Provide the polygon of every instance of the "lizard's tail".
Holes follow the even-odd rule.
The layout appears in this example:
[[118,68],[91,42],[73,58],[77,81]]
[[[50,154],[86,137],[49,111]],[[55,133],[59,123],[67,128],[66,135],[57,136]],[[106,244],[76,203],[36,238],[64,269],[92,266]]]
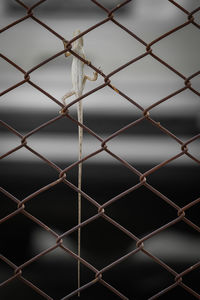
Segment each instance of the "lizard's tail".
[[[82,158],[82,153],[83,135],[83,129],[80,125],[78,128],[79,152],[78,157],[79,160],[83,159]],[[78,166],[78,189],[81,190],[82,184],[82,161]],[[83,123],[83,116],[82,101],[79,101],[78,106],[78,120],[82,125]],[[78,224],[82,223],[81,222],[81,199],[81,193],[78,193]],[[81,254],[81,228],[78,228],[78,256],[82,255]],[[80,260],[78,260],[78,288],[80,288]],[[80,292],[78,292],[78,296],[80,296]]]

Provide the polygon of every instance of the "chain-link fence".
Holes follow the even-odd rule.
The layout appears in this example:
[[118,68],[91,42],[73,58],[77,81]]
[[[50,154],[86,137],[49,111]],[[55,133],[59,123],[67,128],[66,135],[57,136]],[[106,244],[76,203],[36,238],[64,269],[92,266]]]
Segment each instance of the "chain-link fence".
[[[36,2],[31,6],[26,5],[23,1],[16,0],[17,4],[23,7],[26,14],[5,27],[0,31],[6,35],[10,28],[14,27],[28,19],[38,24],[57,38],[59,43],[68,40],[66,49],[58,52],[44,60],[27,71],[5,53],[0,57],[20,73],[24,78],[1,92],[1,96],[17,90],[22,85],[29,85],[46,96],[57,105],[57,116],[44,122],[24,135],[7,122],[0,120],[1,125],[4,130],[11,133],[18,139],[18,145],[1,155],[2,162],[23,148],[46,164],[57,173],[57,179],[44,185],[23,199],[19,199],[11,193],[9,187],[0,187],[1,196],[14,203],[14,207],[7,214],[6,210],[0,221],[1,226],[12,220],[18,215],[22,215],[41,228],[53,237],[53,245],[41,251],[31,258],[25,259],[22,264],[16,265],[6,253],[15,252],[16,243],[10,244],[11,249],[6,245],[0,260],[9,268],[9,275],[1,281],[1,290],[12,289],[12,282],[18,280],[35,292],[35,300],[39,294],[42,299],[53,299],[46,288],[42,288],[40,284],[25,273],[26,268],[59,248],[67,256],[71,256],[76,264],[79,260],[82,267],[91,272],[91,279],[86,282],[83,278],[79,289],[76,285],[76,279],[66,265],[66,277],[72,276],[75,283],[70,292],[62,296],[62,300],[72,298],[80,292],[80,297],[84,297],[84,291],[90,290],[92,286],[102,285],[110,291],[110,296],[105,296],[104,299],[112,299],[113,294],[116,298],[127,299],[134,299],[134,293],[129,296],[124,286],[123,290],[105,276],[107,271],[112,270],[130,258],[137,257],[139,252],[160,267],[160,272],[165,271],[170,275],[170,283],[164,283],[160,290],[152,290],[149,299],[156,299],[163,295],[168,296],[171,291],[178,287],[186,292],[187,297],[192,297],[200,299],[200,294],[191,284],[187,284],[184,280],[187,275],[200,269],[200,261],[188,266],[179,273],[162,259],[155,255],[145,247],[146,242],[163,232],[167,229],[173,229],[176,224],[185,223],[187,227],[198,233],[200,229],[197,222],[193,222],[187,214],[192,208],[198,209],[200,198],[187,199],[187,204],[180,206],[151,184],[149,179],[161,169],[182,157],[187,157],[196,167],[200,162],[198,157],[190,151],[190,146],[200,138],[200,134],[196,134],[184,141],[151,115],[152,110],[187,91],[199,96],[198,88],[193,85],[193,80],[200,75],[200,70],[189,76],[183,74],[154,52],[153,46],[186,27],[193,26],[196,30],[200,29],[197,17],[199,16],[200,6],[190,12],[177,1],[169,0],[170,6],[184,14],[185,21],[177,26],[172,28],[155,39],[147,43],[133,31],[121,23],[115,15],[132,1],[128,0],[120,3],[112,9],[108,9],[99,1],[93,0],[89,1],[106,15],[99,22],[83,31],[79,36],[70,40],[46,24],[33,11],[48,0],[43,0]],[[71,102],[65,107],[62,102],[30,78],[38,69],[59,57],[68,51],[74,55],[99,74],[102,83],[85,93],[80,97]],[[72,42],[81,36],[85,37],[91,32],[109,22],[122,30],[125,35],[141,44],[144,49],[137,57],[133,56],[130,60],[118,67],[108,74],[92,63],[76,54],[72,49]],[[161,65],[172,72],[182,83],[180,88],[165,96],[161,99],[146,107],[133,99],[112,82],[112,76],[119,74],[125,69],[145,59],[145,57],[150,57]],[[114,94],[116,93],[122,97],[125,104],[127,102],[139,111],[139,117],[122,127],[104,139],[85,124],[81,125],[71,113],[71,108],[81,100],[85,103],[85,99],[91,95],[95,98],[96,92],[109,88]],[[110,149],[109,143],[131,129],[137,130],[137,126],[147,121],[149,126],[153,126],[176,143],[179,150],[167,159],[142,172],[132,164]],[[29,139],[46,128],[62,120],[77,126],[81,126],[86,134],[93,137],[98,143],[98,147],[95,151],[91,151],[80,160],[62,168],[57,164],[46,157],[29,144]],[[137,177],[137,182],[102,204],[87,191],[87,186],[83,186],[83,190],[79,190],[76,184],[69,180],[68,174],[77,168],[80,163],[84,163],[97,156],[103,152]],[[67,237],[77,233],[78,229],[87,231],[88,225],[92,226],[100,218],[117,229],[124,238],[129,238],[135,246],[130,250],[118,257],[114,256],[110,263],[102,268],[97,268],[91,261],[77,255],[76,250],[72,251],[64,242]],[[121,201],[122,206],[124,197],[141,189],[143,187],[154,194],[167,206],[173,209],[177,215],[171,218],[161,226],[149,231],[142,238],[134,234],[134,230],[129,230],[112,216],[112,205]],[[81,193],[83,201],[92,207],[93,213],[78,225],[74,225],[66,231],[59,234],[50,226],[41,221],[37,214],[30,213],[27,207],[30,202],[47,191],[51,194],[61,183],[68,187],[74,194],[72,203],[76,203],[77,193]],[[104,230],[98,235],[99,243],[104,244]],[[59,216],[61,212],[55,196],[54,203],[59,207],[55,210]],[[134,268],[126,273],[128,277],[133,276]],[[65,208],[69,209],[70,202],[65,202]],[[16,294],[7,299],[19,298]],[[112,53],[108,52],[104,54],[111,57]],[[93,299],[98,297],[94,290]],[[103,178],[98,184],[103,186]],[[169,183],[167,179],[164,183],[167,187]],[[12,231],[15,231],[15,225],[13,224]],[[15,52],[15,44],[11,49]],[[51,269],[51,277],[55,276]],[[86,167],[83,175],[88,172]],[[117,191],[117,186],[111,188]],[[118,245],[124,242],[118,240]],[[134,225],[134,219],[130,220]],[[72,272],[76,273],[75,267]],[[62,110],[62,115],[58,112]]]

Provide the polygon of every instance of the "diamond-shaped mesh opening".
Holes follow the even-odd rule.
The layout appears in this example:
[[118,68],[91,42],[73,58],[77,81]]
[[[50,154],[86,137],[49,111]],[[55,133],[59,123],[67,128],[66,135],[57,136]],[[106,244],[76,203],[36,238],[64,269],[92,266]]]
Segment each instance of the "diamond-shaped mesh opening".
[[[51,227],[54,226],[60,230],[67,230],[76,225],[77,221],[76,219],[77,213],[77,193],[64,184],[61,183],[31,199],[27,204],[27,210],[42,221],[47,225]],[[48,205],[48,210],[45,209]],[[66,204],[67,202],[67,207],[65,210]]]
[[165,230],[155,235],[146,241],[145,242],[145,249],[163,261],[169,266],[178,272],[182,272],[186,269],[195,264],[198,263],[199,256],[200,244],[198,238],[198,233],[193,229],[183,222],[180,222]]
[[[116,221],[137,236],[142,237],[169,222],[172,218],[172,216],[176,217],[176,210],[170,206],[165,202],[146,188],[141,186],[140,188],[130,193],[123,197],[119,200],[115,202],[107,208],[106,207],[106,212]],[[118,213],[120,210],[120,214]]]
[[[98,161],[91,163],[89,161],[83,164],[84,179],[83,180],[83,190],[88,191],[89,195],[91,195],[98,203],[103,204],[112,198],[123,192],[139,182],[138,175],[131,170],[126,167],[110,155],[106,154],[98,164]],[[102,176],[105,178],[104,187],[102,191],[100,184]],[[109,163],[105,163],[104,157],[107,157]],[[99,171],[94,173],[94,169]]]
[[[101,36],[103,31],[104,38],[104,42],[100,38],[96,40],[95,44],[90,44],[91,46],[88,56],[91,53],[96,53],[96,54],[93,60],[95,65],[99,66],[106,73],[111,72],[120,66],[126,63],[130,60],[140,55],[143,50],[142,45],[137,41],[127,34],[117,26],[111,22],[108,22],[103,25],[97,28],[96,28],[94,32],[88,34],[88,39],[93,37],[95,35],[96,37]],[[104,53],[113,51],[116,55],[112,57],[111,61],[108,56],[104,55]],[[112,39],[110,39],[110,34],[112,31]]]
[[[196,117],[196,111],[198,108],[199,98],[195,93],[190,90],[187,89],[171,97],[167,100],[156,106],[151,109],[151,114],[154,118],[154,116],[159,117],[166,117],[169,121],[171,117],[180,118],[184,119],[187,118],[187,126],[190,126],[190,118],[192,118],[196,125],[192,128],[193,131],[196,126],[197,126]],[[173,92],[180,90],[183,86],[183,85],[180,78],[180,86]],[[187,130],[186,126],[183,126],[182,129],[183,133],[181,134],[185,134],[185,130]],[[172,131],[176,134],[175,128],[173,126]],[[166,126],[166,128],[170,130],[170,127]],[[171,127],[174,124],[170,123]],[[160,124],[164,125],[166,124],[162,123]],[[161,100],[160,98],[158,101]],[[187,100],[190,99],[190,101]],[[177,122],[178,124],[178,119]]]
[[[17,63],[23,68],[28,69],[39,63],[41,61],[46,59],[50,56],[54,54],[54,52],[60,48],[53,46],[58,44],[54,42],[57,40],[53,35],[48,32],[46,32],[44,28],[29,18],[24,21],[19,23],[15,26],[11,27],[9,31],[6,32],[4,39],[4,46],[1,52],[16,63]],[[15,51],[12,50],[14,45]],[[30,38],[30,34],[33,36]],[[22,42],[16,42],[19,41],[24,41]],[[12,41],[15,40],[15,43]],[[53,45],[51,48],[51,44]]]
[[[189,76],[199,70],[198,66],[196,65],[196,61],[198,60],[200,48],[200,44],[199,29],[191,24],[177,31],[165,38],[160,41],[154,46],[156,54],[161,58],[166,61],[176,69],[180,72],[186,74],[184,75]],[[184,39],[187,34],[188,40],[186,44],[184,41]],[[193,49],[192,44],[194,44],[197,46]],[[190,54],[192,51],[192,57]],[[170,55],[171,52],[174,55]],[[181,53],[181,55],[178,54]]]
[[[130,97],[136,102],[143,107],[147,107],[169,95],[173,93],[178,90],[184,86],[183,80],[162,64],[155,59],[149,55],[146,56],[133,63],[111,77],[112,84],[121,91]],[[142,54],[146,52],[144,51],[139,53]],[[126,80],[122,80],[123,76]]]
[[[150,125],[147,131],[148,137],[144,139],[140,136],[135,135],[130,133],[129,138],[126,137],[125,132],[112,139],[108,143],[109,149],[117,155],[121,157],[127,161],[134,166],[139,164],[147,166],[148,164],[154,167],[159,164],[170,159],[175,156],[181,152],[179,144],[173,139],[167,135],[161,132],[161,135],[154,135],[150,136],[148,131],[152,126]],[[138,123],[133,129],[133,132],[137,130],[137,126],[139,127]],[[160,132],[157,128],[153,128],[153,132]]]
[[[87,226],[82,228],[82,247],[86,249],[84,254],[84,258],[98,268],[102,268],[116,260],[127,253],[127,249],[130,244],[131,239],[117,228],[105,220],[100,218],[90,223]],[[104,241],[102,244],[102,240]]]
[[[178,9],[168,1],[162,3],[158,0],[149,0],[151,1],[143,0],[134,1],[135,14],[133,19],[132,17],[132,22],[128,22],[123,20],[123,24],[128,25],[126,26],[141,38],[145,40],[146,42],[150,42],[155,39],[179,25],[186,22],[186,15],[182,11]],[[158,14],[155,8],[156,6],[159,12]],[[162,24],[161,22],[162,19]]]
[[[125,286],[124,292],[129,291],[126,295],[129,298],[133,297],[136,299],[141,299],[141,291],[145,285],[145,289],[143,292],[142,297],[146,297],[144,298],[147,299],[151,296],[152,289],[155,293],[163,288],[168,284],[173,283],[173,276],[169,273],[163,268],[152,260],[148,256],[141,252],[129,256],[126,260],[125,260],[104,273],[104,279],[114,286],[119,286],[122,292]],[[133,250],[131,246],[128,251]]]
[[[9,191],[12,194],[22,200],[33,193],[58,179],[58,172],[48,165],[43,161],[36,156],[31,153],[26,149],[24,150],[19,150],[7,157],[2,160],[1,165],[1,183],[2,187]],[[25,161],[22,160],[25,156]]]
[[[84,121],[85,125],[87,126],[102,137],[103,136],[108,135],[108,133],[112,133],[118,130],[127,124],[129,119],[131,121],[135,120],[135,116],[141,117],[141,113],[139,109],[134,105],[125,99],[117,93],[113,93],[113,89],[106,87],[83,99]],[[73,115],[74,106],[69,108]],[[101,113],[99,116],[99,111]]]
[[[189,159],[187,158],[186,160],[188,164],[184,165],[175,160],[173,164],[171,161],[171,163],[161,168],[155,172],[151,174],[148,178],[148,182],[155,188],[175,203],[181,207],[196,199],[199,195],[199,191],[198,178],[197,180],[198,174],[198,166]],[[181,181],[178,179],[181,178]],[[167,187],[166,185],[167,182]]]
[[71,163],[77,160],[78,155],[78,151],[77,147],[78,143],[77,138],[66,136],[66,138],[64,138],[58,135],[46,134],[45,135],[45,136],[39,132],[27,138],[28,143],[28,147],[29,146],[42,155],[53,162],[60,161],[70,161]]
[[[61,101],[61,97],[68,91],[66,87],[71,91],[71,75],[69,71],[69,67],[71,63],[71,59],[69,56],[66,60],[64,56],[58,56],[58,57],[50,61],[39,68],[35,70],[31,73],[31,79],[35,84],[39,85],[42,89],[46,91],[54,97],[59,101]],[[36,64],[50,57],[56,53],[64,49],[62,41],[60,42],[56,48],[50,53],[44,53],[42,57],[39,57],[40,61],[34,64]],[[67,102],[71,102],[69,101],[74,98],[71,97],[70,99],[67,99]],[[59,106],[58,108],[57,110],[59,110]],[[48,47],[51,48],[51,46]]]
[[[110,111],[109,107],[108,106],[108,111],[104,113],[104,114],[103,118],[98,115],[95,111],[92,115],[86,112],[85,116],[84,117],[84,124],[88,127],[93,129],[93,131],[100,135],[102,137],[108,137],[110,135],[129,124],[141,116],[142,115],[138,111],[134,111],[134,107],[130,107],[131,111],[126,116],[124,112],[116,111]],[[125,103],[118,102],[119,105],[117,110],[120,110],[120,106],[124,104]],[[139,134],[141,134],[144,130],[138,130],[138,131],[134,133]],[[129,103],[127,101],[127,107],[129,107]],[[93,112],[92,108],[91,107],[92,112]],[[106,136],[105,136],[105,132],[106,132]]]
[[[24,134],[29,132],[36,128],[42,124],[47,122],[56,117],[58,116],[53,111],[49,111],[45,112],[45,111],[38,115],[38,113],[36,116],[36,110],[32,111],[28,111],[24,115],[24,111],[20,111],[20,109],[17,109],[17,111],[12,109],[8,111],[8,110],[2,108],[1,114],[2,118],[5,122],[9,124],[18,131]],[[63,118],[60,122],[47,126],[42,129],[44,132],[53,131],[53,132],[57,130],[61,131],[65,129]],[[68,127],[69,121],[65,118],[67,123],[67,127]],[[59,125],[59,124],[63,124],[64,125]]]
[[[19,121],[18,127],[23,120],[22,125],[25,132],[28,125],[26,121],[25,113],[30,114],[35,114],[33,119],[37,120],[37,115],[41,113],[41,112],[58,113],[59,109],[58,105],[48,97],[42,93],[38,91],[39,90],[26,83],[13,90],[3,96],[4,99],[6,99],[2,104],[2,110],[1,114],[3,119],[3,113],[9,115],[9,112],[16,114],[16,118],[18,113],[23,113],[23,117]],[[12,119],[11,124],[15,121]],[[16,103],[16,98],[18,100]],[[30,120],[31,123],[34,122]],[[38,124],[38,122],[36,126],[40,124]]]

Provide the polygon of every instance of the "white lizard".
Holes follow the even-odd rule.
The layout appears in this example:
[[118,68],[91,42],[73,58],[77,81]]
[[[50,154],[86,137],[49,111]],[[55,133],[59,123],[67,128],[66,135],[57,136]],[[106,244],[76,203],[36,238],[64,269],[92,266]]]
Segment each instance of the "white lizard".
[[[73,56],[71,72],[72,82],[73,89],[62,97],[63,104],[66,106],[65,100],[69,97],[73,95],[77,98],[81,96],[87,79],[91,81],[95,81],[98,77],[98,73],[96,72],[93,73],[93,78],[90,77],[84,74],[84,62],[83,62],[75,56]],[[76,53],[82,58],[86,59],[83,46],[83,38],[81,37],[72,43],[72,50]],[[82,159],[83,132],[83,128],[79,125],[78,129],[79,149],[78,160]],[[83,112],[82,99],[78,103],[77,109],[78,121],[83,125]],[[78,168],[78,189],[81,189],[82,181],[82,163],[79,163]],[[82,194],[78,193],[78,224],[82,223],[81,222],[81,195]],[[78,256],[80,256],[81,232],[81,227],[78,230]],[[80,288],[80,260],[78,260],[78,288]],[[81,33],[79,29],[74,32],[74,37],[78,36]],[[66,52],[65,55],[66,57],[70,55],[70,52]],[[64,47],[66,48],[68,42],[64,42]],[[80,296],[80,293],[77,294]]]

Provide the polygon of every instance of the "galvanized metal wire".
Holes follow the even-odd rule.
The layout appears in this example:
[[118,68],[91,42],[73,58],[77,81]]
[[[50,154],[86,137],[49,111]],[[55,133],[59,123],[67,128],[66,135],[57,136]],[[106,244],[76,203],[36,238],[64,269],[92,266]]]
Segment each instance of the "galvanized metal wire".
[[[172,275],[174,279],[169,286],[153,295],[149,299],[156,299],[178,286],[185,290],[196,298],[200,300],[200,294],[191,287],[184,283],[184,276],[187,274],[200,267],[200,262],[190,266],[182,272],[178,273],[163,261],[145,249],[145,242],[157,234],[178,223],[183,222],[198,232],[200,232],[200,228],[187,217],[187,211],[191,208],[200,203],[200,198],[197,199],[182,207],[179,206],[166,196],[147,182],[150,175],[182,156],[186,156],[196,164],[200,164],[199,159],[190,153],[190,144],[200,138],[200,134],[195,135],[185,142],[180,139],[177,136],[151,117],[151,110],[162,103],[175,96],[187,90],[189,90],[199,96],[199,91],[193,87],[191,80],[200,74],[200,70],[188,77],[178,71],[174,67],[154,53],[152,46],[186,26],[192,25],[200,30],[200,26],[195,18],[196,14],[200,11],[200,6],[191,12],[186,10],[185,8],[175,1],[169,0],[174,6],[185,14],[185,22],[165,33],[149,43],[147,43],[127,27],[120,23],[115,17],[115,13],[123,6],[129,3],[132,0],[127,0],[122,2],[111,10],[109,10],[96,0],[91,0],[99,9],[104,11],[105,17],[99,22],[88,28],[78,36],[68,41],[66,49],[57,53],[28,70],[24,70],[21,66],[5,55],[1,54],[1,58],[14,67],[22,75],[22,79],[2,92],[1,96],[13,90],[17,89],[20,85],[28,84],[46,96],[57,104],[58,108],[58,115],[54,118],[33,129],[25,135],[23,135],[10,125],[1,120],[0,123],[5,129],[11,132],[19,139],[19,145],[0,156],[2,160],[22,148],[24,148],[31,153],[47,164],[57,172],[57,179],[37,190],[22,200],[19,200],[8,191],[0,186],[0,191],[16,204],[16,209],[11,213],[7,215],[0,220],[0,225],[18,214],[22,214],[27,218],[38,225],[49,233],[54,237],[55,241],[53,246],[41,252],[21,265],[17,265],[1,254],[0,259],[13,269],[13,275],[0,284],[1,288],[16,279],[16,278],[39,294],[45,299],[54,299],[48,295],[36,285],[24,277],[23,272],[24,268],[36,261],[43,256],[57,248],[60,248],[93,272],[95,277],[86,284],[66,295],[62,300],[69,299],[85,289],[89,289],[90,287],[98,282],[122,299],[129,299],[108,282],[104,280],[104,273],[123,261],[139,252],[143,252],[147,256],[153,261]],[[33,81],[31,77],[32,73],[44,65],[68,51],[74,55],[99,74],[103,80],[102,84],[79,97],[65,106],[57,99]],[[136,40],[144,46],[144,51],[137,57],[133,57],[131,60],[117,68],[109,74],[105,74],[90,62],[77,55],[72,49],[72,42],[108,22],[112,22],[114,25],[119,27],[131,37]],[[109,148],[108,142],[135,125],[144,121],[146,120],[176,142],[179,147],[179,153],[160,163],[147,171],[142,173],[133,166],[113,152]],[[138,178],[138,183],[125,191],[110,199],[105,204],[101,205],[94,199],[67,179],[67,173],[79,164],[100,153],[105,152],[136,175]],[[102,269],[98,269],[72,251],[63,244],[63,239],[74,232],[99,218],[103,218],[107,222],[113,225],[130,238],[135,244],[135,249],[111,263]],[[182,87],[149,106],[150,107],[143,107],[132,99],[117,87],[112,85],[112,76],[129,66],[142,59],[147,56],[150,56],[165,67],[173,72],[178,77],[182,80]],[[69,108],[81,100],[96,92],[105,88],[108,87],[114,92],[119,94],[127,101],[139,109],[141,113],[139,118],[115,132],[105,139],[103,139],[90,128],[83,124],[80,124],[70,113]],[[95,138],[99,143],[99,149],[91,153],[67,167],[62,169],[29,145],[29,138],[44,128],[57,121],[66,118],[83,128],[87,133]],[[82,222],[82,223],[59,235],[36,217],[29,213],[26,209],[27,202],[45,191],[50,190],[62,182],[77,193],[81,193],[82,197],[91,203],[96,208],[96,214]],[[177,216],[163,226],[158,228],[141,239],[136,236],[113,219],[107,214],[105,209],[128,194],[144,186],[176,211]],[[34,13],[34,9],[47,0],[41,0],[29,7],[20,0],[15,0],[19,5],[23,7],[26,14],[12,23],[1,29],[1,33],[7,31],[12,27],[29,19],[37,23],[52,34],[59,40],[66,41],[65,38],[38,18]]]

